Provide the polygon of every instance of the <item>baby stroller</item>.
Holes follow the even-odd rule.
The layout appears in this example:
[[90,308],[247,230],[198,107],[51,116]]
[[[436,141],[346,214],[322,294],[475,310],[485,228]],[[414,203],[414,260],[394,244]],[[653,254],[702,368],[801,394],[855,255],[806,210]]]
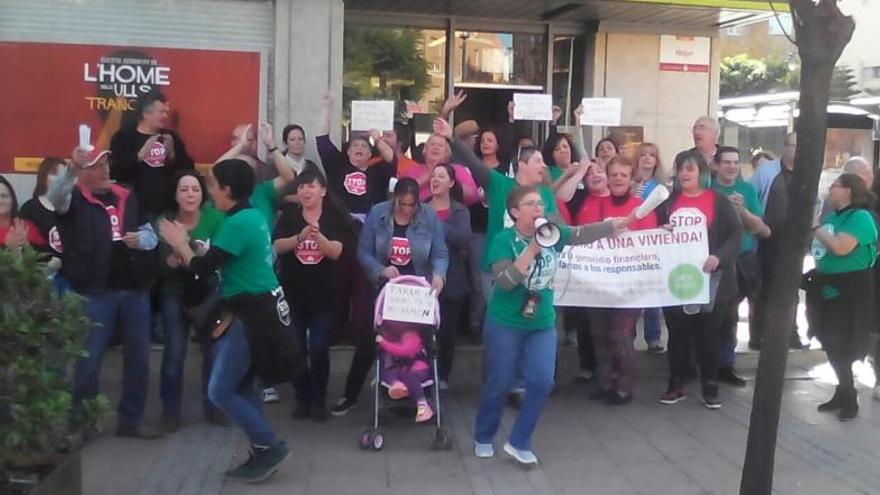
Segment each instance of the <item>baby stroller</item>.
[[[429,378],[421,383],[421,387],[426,393],[426,398],[431,396],[429,389],[433,390],[433,408],[435,427],[434,438],[431,446],[432,450],[450,450],[452,445],[451,438],[443,426],[441,419],[441,406],[439,390],[436,385],[439,381],[437,373],[437,346],[436,333],[439,328],[440,318],[439,301],[435,305],[433,325],[424,324],[404,323],[408,329],[418,330],[425,352],[419,357],[430,364]],[[382,380],[382,368],[386,358],[386,352],[377,344],[375,367],[376,376],[374,382],[374,415],[372,427],[364,429],[358,443],[363,450],[380,451],[384,445],[384,436],[379,424],[380,410],[389,405],[390,398],[383,392],[392,386]],[[383,321],[383,310],[387,283],[379,293],[374,310],[374,327],[378,335],[385,335],[391,326],[400,324],[400,322]],[[389,281],[390,284],[423,287],[431,287],[424,278],[415,276],[401,276]]]

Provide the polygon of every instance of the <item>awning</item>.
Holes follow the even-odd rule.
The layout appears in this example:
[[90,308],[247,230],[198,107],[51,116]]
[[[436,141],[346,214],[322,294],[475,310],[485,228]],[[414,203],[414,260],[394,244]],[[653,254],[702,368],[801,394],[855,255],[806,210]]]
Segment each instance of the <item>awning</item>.
[[[773,16],[770,2],[755,0],[430,0],[345,0],[346,8],[351,10],[408,14],[454,16],[495,19],[508,19],[522,21],[551,21],[571,23],[582,23],[600,21],[652,25],[703,28],[720,28],[751,23]],[[789,12],[788,1],[775,1],[772,6],[778,12]]]

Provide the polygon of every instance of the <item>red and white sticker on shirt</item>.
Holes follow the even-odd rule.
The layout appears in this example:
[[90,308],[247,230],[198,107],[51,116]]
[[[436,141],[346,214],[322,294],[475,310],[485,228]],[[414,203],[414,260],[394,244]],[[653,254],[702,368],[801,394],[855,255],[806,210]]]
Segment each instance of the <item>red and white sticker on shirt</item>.
[[105,207],[110,221],[111,226],[112,238],[113,241],[118,241],[122,240],[123,236],[121,219],[119,216],[117,208],[111,205]]
[[675,210],[670,216],[669,222],[671,226],[675,227],[692,226],[697,226],[702,225],[708,228],[706,215],[703,212],[696,208],[687,207]]
[[406,238],[397,237],[393,237],[391,241],[391,251],[389,259],[392,264],[396,266],[406,266],[410,264],[412,258],[410,241]]
[[353,172],[346,175],[343,184],[346,191],[350,194],[358,196],[361,196],[365,194],[367,190],[367,176],[364,172],[356,171],[358,172]]
[[321,262],[324,258],[324,256],[318,248],[317,240],[313,239],[305,239],[296,246],[295,253],[297,259],[304,265],[315,265]]
[[166,149],[164,145],[157,140],[150,147],[147,151],[144,160],[145,163],[151,167],[157,168],[164,167],[166,158]]
[[59,254],[63,254],[63,249],[60,234],[57,226],[52,226],[48,233],[48,243],[50,248],[55,252]]

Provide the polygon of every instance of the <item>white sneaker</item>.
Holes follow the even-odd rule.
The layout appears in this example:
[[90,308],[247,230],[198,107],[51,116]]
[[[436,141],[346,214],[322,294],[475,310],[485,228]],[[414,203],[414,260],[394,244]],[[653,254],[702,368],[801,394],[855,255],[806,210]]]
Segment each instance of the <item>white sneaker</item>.
[[532,451],[528,450],[520,450],[515,448],[508,442],[506,442],[503,447],[504,452],[511,456],[521,464],[526,465],[538,465],[538,459]]
[[261,396],[263,403],[274,403],[279,402],[279,395],[277,391],[274,387],[268,387],[263,390]]
[[492,443],[483,443],[475,442],[474,453],[477,458],[490,458],[494,457],[494,447]]
[[880,401],[880,384],[879,384],[875,386],[873,390],[873,399]]

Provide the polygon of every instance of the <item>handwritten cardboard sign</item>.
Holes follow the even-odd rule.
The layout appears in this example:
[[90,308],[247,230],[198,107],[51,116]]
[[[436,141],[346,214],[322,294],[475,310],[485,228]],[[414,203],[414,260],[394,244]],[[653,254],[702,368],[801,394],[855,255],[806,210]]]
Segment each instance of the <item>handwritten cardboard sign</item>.
[[436,299],[430,287],[423,287],[390,283],[386,285],[382,314],[384,320],[433,325],[435,320]]
[[552,105],[552,95],[546,94],[538,94],[516,93],[513,95],[514,103],[514,120],[521,120],[548,121],[553,120]]
[[580,124],[590,126],[620,126],[622,107],[622,100],[619,98],[582,98],[582,104],[583,112],[581,116]]
[[385,131],[393,129],[394,115],[394,101],[387,100],[371,101],[356,100],[351,102],[351,130],[356,131],[369,131],[374,130]]

